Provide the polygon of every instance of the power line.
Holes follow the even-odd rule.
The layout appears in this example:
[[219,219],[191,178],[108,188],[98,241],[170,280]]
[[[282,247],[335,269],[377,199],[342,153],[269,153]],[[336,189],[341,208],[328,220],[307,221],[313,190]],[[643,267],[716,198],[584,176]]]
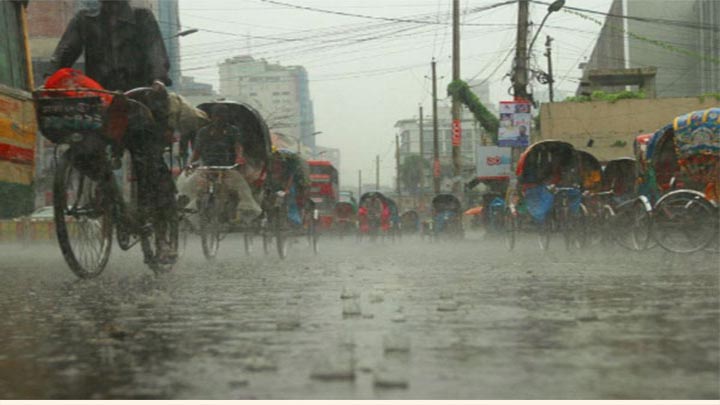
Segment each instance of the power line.
[[[437,24],[448,25],[447,23],[434,22],[428,19],[423,20],[375,16],[337,11],[297,5],[273,0],[260,0],[263,2],[286,7],[303,10],[316,12],[343,16],[386,21],[408,23],[439,25]],[[474,8],[468,12],[472,13],[489,10],[494,8],[516,3],[516,0],[510,0],[495,4],[488,6]],[[480,26],[487,26],[490,24],[463,24],[461,25]]]

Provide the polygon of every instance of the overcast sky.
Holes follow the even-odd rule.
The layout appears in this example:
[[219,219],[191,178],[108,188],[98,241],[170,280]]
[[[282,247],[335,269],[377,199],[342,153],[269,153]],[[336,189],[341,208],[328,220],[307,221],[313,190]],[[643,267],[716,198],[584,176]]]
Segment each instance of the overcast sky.
[[[302,65],[308,70],[311,96],[314,103],[316,130],[324,132],[316,138],[320,145],[340,148],[342,153],[341,182],[349,186],[356,184],[357,170],[361,170],[368,183],[375,177],[374,164],[375,155],[381,155],[381,183],[390,185],[394,175],[394,123],[399,119],[416,117],[421,103],[429,114],[431,105],[430,61],[437,58],[439,79],[438,92],[441,103],[446,102],[445,89],[451,75],[451,0],[277,0],[284,3],[338,12],[377,17],[428,21],[424,24],[355,17],[298,9],[256,0],[180,0],[180,18],[183,26],[201,28],[198,33],[182,38],[182,73],[218,87],[218,63],[228,57],[247,54],[285,65]],[[494,101],[507,99],[512,56],[506,57],[514,45],[516,33],[517,4],[510,4],[485,11],[469,12],[505,1],[501,0],[460,0],[464,26],[461,32],[462,77],[489,80]],[[553,60],[557,89],[574,93],[580,73],[577,65],[589,56],[600,29],[598,24],[570,13],[562,12],[551,15],[534,47],[535,65],[545,70],[544,45],[546,34],[554,37]],[[604,12],[609,10],[611,0],[567,0],[566,4]],[[531,4],[531,20],[538,25],[546,11],[546,6]],[[543,87],[535,83],[535,91]]]

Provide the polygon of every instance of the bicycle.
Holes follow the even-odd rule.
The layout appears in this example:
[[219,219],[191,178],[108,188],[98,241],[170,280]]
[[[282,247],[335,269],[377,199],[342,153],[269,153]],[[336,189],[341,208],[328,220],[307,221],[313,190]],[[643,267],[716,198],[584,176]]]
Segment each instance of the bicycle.
[[[220,243],[226,236],[230,229],[229,222],[233,219],[234,207],[230,193],[224,185],[224,181],[228,172],[236,169],[240,166],[236,164],[231,166],[191,166],[191,170],[195,170],[201,173],[203,187],[198,204],[198,211],[200,222],[199,230],[203,252],[207,260],[214,260],[217,255]],[[248,243],[246,239],[246,249],[248,249]]]
[[[107,266],[112,248],[112,236],[115,229],[119,248],[127,250],[140,243],[145,263],[157,274],[171,270],[177,260],[179,215],[174,206],[174,194],[161,220],[153,222],[160,214],[151,215],[144,204],[150,196],[139,194],[137,184],[131,184],[127,202],[114,171],[122,168],[121,159],[125,149],[124,133],[130,127],[148,137],[157,136],[151,111],[147,106],[133,98],[152,92],[152,88],[142,88],[123,93],[103,90],[102,89],[39,89],[33,93],[39,125],[43,135],[55,144],[55,171],[53,183],[53,204],[57,238],[64,259],[72,271],[80,278],[87,279],[99,276]],[[147,181],[149,175],[170,173],[160,154],[150,153],[150,160],[133,157],[134,165],[126,168],[126,172],[132,171],[140,181]],[[112,103],[105,108],[100,97],[113,96]],[[67,96],[82,91],[83,96]],[[66,97],[49,97],[52,93]],[[157,192],[173,192],[170,190],[153,190]]]

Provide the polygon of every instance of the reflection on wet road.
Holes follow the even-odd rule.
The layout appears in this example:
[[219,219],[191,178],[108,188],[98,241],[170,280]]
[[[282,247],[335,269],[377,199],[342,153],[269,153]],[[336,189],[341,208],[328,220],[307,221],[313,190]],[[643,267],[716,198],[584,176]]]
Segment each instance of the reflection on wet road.
[[640,255],[613,248],[578,255],[558,250],[543,255],[530,240],[509,255],[500,241],[476,239],[460,242],[434,244],[405,240],[392,245],[325,240],[318,258],[301,243],[292,250],[288,262],[264,256],[258,246],[249,257],[242,253],[240,240],[226,240],[216,264],[206,264],[195,240],[175,273],[156,278],[144,267],[137,253],[114,252],[109,269],[96,281],[79,281],[69,272],[54,245],[18,246],[0,245],[0,398],[63,399],[69,398],[278,399],[288,398],[323,399],[474,399],[670,399],[675,398],[718,399],[720,394],[718,257],[713,255],[675,256],[656,251]]

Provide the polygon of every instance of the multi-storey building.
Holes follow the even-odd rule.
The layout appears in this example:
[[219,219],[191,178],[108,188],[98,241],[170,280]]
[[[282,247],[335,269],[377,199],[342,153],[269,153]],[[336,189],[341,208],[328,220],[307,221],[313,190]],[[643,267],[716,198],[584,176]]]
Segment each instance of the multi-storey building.
[[[99,5],[97,0],[54,0],[52,1],[38,1],[30,2],[28,10],[29,33],[35,77],[41,78],[49,72],[49,60],[65,29],[72,18],[81,9],[95,10]],[[133,6],[151,9],[155,15],[164,40],[170,61],[170,77],[177,88],[181,81],[179,36],[175,35],[180,31],[178,0],[130,0]],[[82,69],[84,61],[80,60],[76,65],[77,68]]]
[[[461,122],[462,130],[461,156],[463,177],[472,177],[476,169],[476,151],[478,146],[482,144],[483,129],[473,118],[469,112],[463,109],[463,113]],[[450,107],[438,107],[438,138],[439,154],[443,177],[452,177],[452,117]],[[420,154],[420,123],[418,117],[397,121],[395,127],[400,138],[400,157],[401,163],[407,156]],[[432,162],[434,153],[433,128],[433,121],[431,116],[424,116],[423,121],[422,142],[423,148],[422,152],[423,156],[428,162]],[[426,177],[426,187],[430,187],[432,173],[427,172]]]
[[[655,88],[658,97],[683,97],[720,92],[720,70],[717,65],[720,58],[720,33],[717,29],[720,24],[720,3],[715,0],[615,0],[612,4],[590,59],[583,66],[584,79],[577,93],[587,92],[589,83],[587,78],[591,69],[619,69],[656,67]],[[623,87],[611,86],[602,88],[609,91],[615,91]]]
[[262,59],[257,60],[249,56],[238,56],[227,60],[219,65],[220,81],[220,87],[219,91],[222,96],[250,104],[262,114],[272,131],[281,133],[300,140],[305,145],[315,150],[315,133],[313,106],[309,93],[308,76],[304,66],[282,66],[278,64],[272,64]]

